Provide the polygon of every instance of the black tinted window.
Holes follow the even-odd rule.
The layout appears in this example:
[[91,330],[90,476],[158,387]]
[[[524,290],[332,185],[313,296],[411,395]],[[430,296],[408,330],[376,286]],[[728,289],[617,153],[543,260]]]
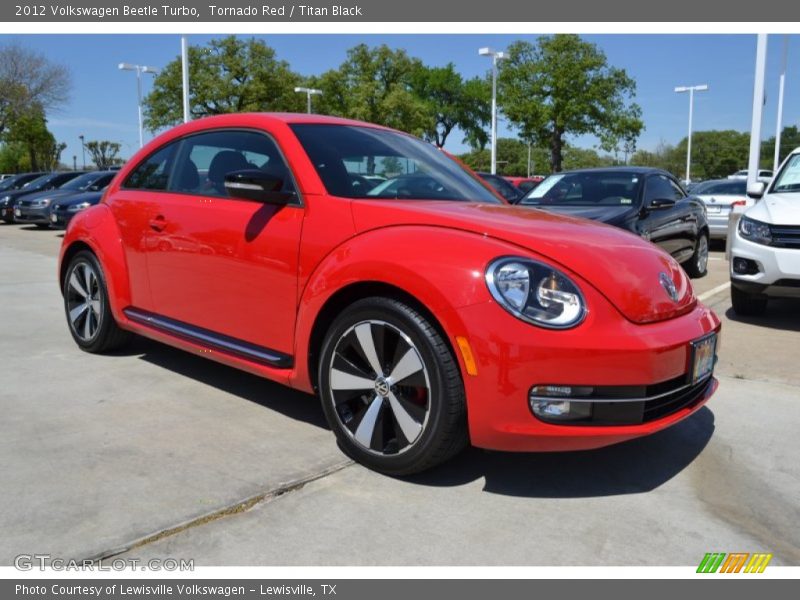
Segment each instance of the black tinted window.
[[220,130],[192,136],[185,138],[175,167],[170,189],[179,192],[224,197],[228,196],[224,183],[226,174],[237,171],[257,169],[283,181],[281,191],[295,192],[295,186],[289,170],[274,141],[266,135],[258,132],[235,130]]
[[670,179],[662,175],[658,175],[648,178],[645,191],[645,204],[649,203],[655,200],[681,200],[684,196],[683,190],[675,183]]
[[122,187],[132,189],[166,190],[176,148],[176,143],[171,143],[152,154],[137,166],[129,176]]
[[641,184],[641,176],[636,172],[613,171],[578,171],[551,175],[534,188],[519,203],[526,205],[621,206],[634,205],[637,201]]

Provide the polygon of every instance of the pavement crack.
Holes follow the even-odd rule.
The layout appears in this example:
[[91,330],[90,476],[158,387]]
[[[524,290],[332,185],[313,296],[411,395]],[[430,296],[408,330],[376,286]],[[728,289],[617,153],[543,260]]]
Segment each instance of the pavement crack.
[[263,492],[189,520],[174,526],[165,528],[119,547],[98,553],[82,560],[82,564],[94,564],[186,531],[221,519],[243,513],[263,502],[269,502],[290,493],[300,490],[308,484],[322,479],[338,472],[354,464],[353,460],[346,460],[304,477],[282,484]]

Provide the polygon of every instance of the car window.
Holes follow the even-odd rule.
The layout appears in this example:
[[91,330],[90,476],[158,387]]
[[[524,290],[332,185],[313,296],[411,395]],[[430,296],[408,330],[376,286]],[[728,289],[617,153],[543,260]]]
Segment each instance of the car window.
[[667,177],[662,175],[653,175],[647,181],[645,191],[645,204],[648,204],[655,200],[681,200],[684,196],[684,192],[677,184]]
[[283,181],[281,192],[295,192],[295,186],[290,172],[274,141],[265,134],[251,131],[231,130],[221,130],[190,136],[184,140],[176,164],[170,190],[179,192],[222,197],[228,197],[224,182],[226,175],[236,171],[254,169],[261,170]]
[[[304,123],[291,125],[292,129],[309,157],[326,189],[332,195],[351,198],[461,201],[499,204],[503,202],[469,174],[463,167],[430,144],[408,135],[393,131],[361,126]],[[374,185],[373,175],[382,176],[385,180]]]
[[484,179],[504,198],[509,201],[515,201],[522,195],[520,191],[502,177],[496,175],[486,174],[478,174]]
[[771,192],[796,192],[800,191],[800,153],[791,156],[774,180],[774,183]]
[[124,188],[131,189],[166,190],[167,188],[170,171],[177,147],[176,143],[171,143],[150,155],[135,168],[127,178],[123,185]]
[[619,171],[585,171],[579,172],[554,174],[548,177],[534,188],[519,202],[523,205],[626,206],[636,204],[642,179],[638,173]]
[[86,191],[98,178],[98,173],[94,172],[92,173],[86,173],[75,177],[60,187],[60,189],[74,191]]

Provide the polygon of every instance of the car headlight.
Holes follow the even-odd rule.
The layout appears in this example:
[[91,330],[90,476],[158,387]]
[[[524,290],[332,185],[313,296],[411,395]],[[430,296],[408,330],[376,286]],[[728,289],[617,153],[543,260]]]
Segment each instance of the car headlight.
[[582,295],[576,284],[563,273],[543,263],[531,259],[519,257],[502,257],[489,264],[485,276],[488,287],[495,300],[508,312],[520,319],[538,326],[556,329],[570,328],[580,323],[585,318],[586,306]]
[[12,197],[9,196],[2,196],[4,197],[0,198],[0,205],[7,206]]
[[68,211],[73,212],[77,212],[83,210],[87,208],[92,205],[88,202],[84,202],[74,205],[70,205],[67,209]]
[[750,241],[761,244],[768,245],[772,243],[772,239],[771,230],[768,224],[742,216],[740,220],[738,227],[740,235],[744,238]]

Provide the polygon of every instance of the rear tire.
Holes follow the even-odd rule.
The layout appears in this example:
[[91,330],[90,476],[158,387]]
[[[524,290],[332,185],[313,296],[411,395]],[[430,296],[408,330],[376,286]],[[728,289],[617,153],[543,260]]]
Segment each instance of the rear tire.
[[70,261],[63,282],[63,290],[65,311],[70,332],[77,345],[84,351],[92,353],[101,353],[121,347],[130,340],[133,334],[119,328],[111,312],[106,282],[101,266],[95,255],[86,249],[75,254]]
[[450,348],[434,326],[419,311],[399,301],[378,296],[354,302],[336,318],[327,333],[321,351],[318,375],[319,393],[326,418],[344,452],[353,459],[374,470],[393,475],[407,475],[428,469],[449,459],[462,450],[468,442],[464,389],[460,371]]
[[744,316],[759,316],[764,314],[766,309],[768,300],[767,296],[745,292],[737,288],[732,283],[731,288],[731,298],[733,310],[737,315]]
[[683,265],[684,269],[691,278],[699,278],[704,277],[707,273],[707,269],[709,249],[709,238],[707,233],[703,232],[698,237],[694,252],[691,258]]

